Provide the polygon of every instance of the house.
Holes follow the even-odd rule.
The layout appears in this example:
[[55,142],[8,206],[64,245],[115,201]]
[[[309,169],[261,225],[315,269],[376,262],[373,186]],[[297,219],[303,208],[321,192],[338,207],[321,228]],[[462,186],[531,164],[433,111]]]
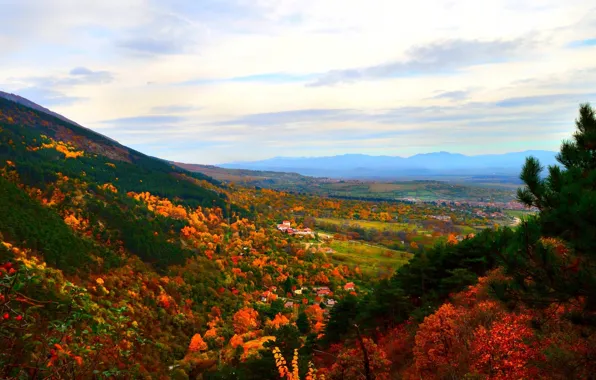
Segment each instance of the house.
[[338,303],[333,299],[328,299],[326,303],[327,306],[332,307],[336,305],[334,304]]
[[298,295],[302,295],[302,289],[296,289],[295,291],[294,289],[294,294]]
[[277,229],[283,232],[285,232],[289,229],[291,228],[291,223],[290,221],[284,220],[282,223],[277,225]]
[[269,291],[265,291],[267,292],[262,293],[260,298],[261,302],[268,302],[270,295],[271,297],[271,292]]
[[326,296],[330,294],[331,292],[329,288],[327,287],[320,287],[317,291],[317,296]]
[[353,282],[349,282],[344,285],[344,290],[349,291],[351,291],[355,290],[355,284]]
[[289,301],[285,303],[284,306],[286,308],[292,308],[294,307],[294,303],[293,301]]

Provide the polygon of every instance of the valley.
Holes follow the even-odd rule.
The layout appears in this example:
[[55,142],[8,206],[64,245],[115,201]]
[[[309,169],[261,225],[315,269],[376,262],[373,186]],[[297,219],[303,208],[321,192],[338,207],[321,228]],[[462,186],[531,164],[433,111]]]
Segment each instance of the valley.
[[[68,378],[126,379],[141,378],[210,379],[276,379],[283,364],[280,357],[292,357],[297,372],[317,371],[331,379],[340,379],[346,371],[361,371],[363,351],[369,354],[377,378],[432,378],[446,371],[456,378],[472,373],[483,378],[493,371],[481,353],[516,355],[514,359],[503,359],[507,372],[524,379],[544,374],[545,365],[558,373],[581,374],[590,364],[567,369],[557,357],[539,356],[556,346],[571,361],[579,363],[592,352],[587,327],[576,324],[542,292],[555,271],[544,271],[541,266],[557,265],[557,280],[568,285],[556,296],[581,318],[590,318],[592,312],[577,301],[575,289],[590,289],[591,277],[577,277],[574,273],[589,273],[589,260],[579,258],[582,246],[561,240],[572,218],[565,210],[550,215],[529,187],[516,195],[513,182],[483,178],[476,183],[455,183],[433,180],[397,181],[337,180],[290,174],[178,164],[151,157],[26,103],[0,99],[0,294],[0,344],[11,349],[0,352],[2,378]],[[511,304],[527,296],[536,302],[546,302],[546,312],[532,303]],[[529,320],[541,321],[544,335],[534,335]],[[519,273],[529,273],[538,286],[528,289],[528,277],[519,277]],[[531,172],[531,159],[522,177],[532,185]],[[579,225],[586,248],[594,241]],[[550,218],[544,228],[538,224],[542,218]],[[551,231],[548,238],[541,235],[540,228]],[[589,212],[578,205],[573,211]],[[548,204],[561,204],[549,197]]]

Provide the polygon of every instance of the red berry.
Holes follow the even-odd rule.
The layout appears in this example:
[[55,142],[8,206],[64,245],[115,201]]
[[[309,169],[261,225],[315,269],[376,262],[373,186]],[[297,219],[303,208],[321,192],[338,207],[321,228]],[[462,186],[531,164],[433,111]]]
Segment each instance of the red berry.
[[16,318],[17,321],[21,321],[23,319],[21,315],[18,315]]
[[7,320],[8,319],[10,318],[10,315],[7,313],[6,312],[3,316],[3,318]]

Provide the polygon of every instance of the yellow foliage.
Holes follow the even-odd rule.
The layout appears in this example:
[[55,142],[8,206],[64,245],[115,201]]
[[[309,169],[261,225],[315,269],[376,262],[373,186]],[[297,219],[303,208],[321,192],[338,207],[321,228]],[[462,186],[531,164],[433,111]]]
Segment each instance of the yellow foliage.
[[84,155],[84,151],[76,151],[74,147],[70,144],[60,141],[56,141],[51,138],[47,137],[45,138],[51,141],[48,143],[42,143],[41,148],[46,149],[54,149],[59,152],[64,154],[66,158],[76,158],[80,157]]
[[102,188],[102,189],[110,191],[114,193],[118,193],[118,191],[116,187],[110,183],[106,183],[103,185],[99,187]]

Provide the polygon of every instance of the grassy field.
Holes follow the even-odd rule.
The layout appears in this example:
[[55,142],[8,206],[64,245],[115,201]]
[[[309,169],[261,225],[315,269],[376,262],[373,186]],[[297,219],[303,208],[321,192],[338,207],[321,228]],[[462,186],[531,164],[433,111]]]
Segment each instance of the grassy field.
[[[317,222],[321,222],[339,225],[346,223],[350,225],[357,224],[365,229],[376,229],[381,231],[386,230],[394,231],[396,232],[401,231],[410,232],[417,228],[414,224],[400,223],[389,223],[377,221],[355,220],[342,219],[330,218],[317,218]],[[417,230],[420,232],[420,229]]]
[[[403,231],[406,232],[412,232],[415,228],[419,234],[425,234],[428,232],[413,224],[403,223],[390,223],[377,221],[355,220],[328,218],[316,218],[317,222],[321,222],[339,225],[346,223],[350,225],[358,224],[361,227],[365,229],[376,229],[380,231],[388,230],[395,232]],[[461,228],[461,232],[467,234],[476,232],[480,229],[469,226],[462,226],[458,225],[457,227]]]
[[333,262],[337,264],[345,264],[351,267],[359,266],[363,273],[372,276],[378,275],[380,271],[387,273],[395,270],[408,262],[413,255],[407,252],[393,250],[360,242],[335,240],[328,245],[333,249],[334,253],[328,254]]
[[504,210],[504,213],[513,217],[523,218],[529,215],[533,215],[535,213],[533,212],[521,210]]
[[344,181],[346,182],[320,184],[319,189],[327,194],[344,196],[394,199],[405,198],[413,198],[425,201],[431,201],[439,199],[458,200],[486,201],[490,199],[494,201],[512,201],[515,197],[515,190],[518,185],[506,183],[492,184],[488,183],[472,184],[464,184],[452,182],[422,181],[370,182],[366,181]]

